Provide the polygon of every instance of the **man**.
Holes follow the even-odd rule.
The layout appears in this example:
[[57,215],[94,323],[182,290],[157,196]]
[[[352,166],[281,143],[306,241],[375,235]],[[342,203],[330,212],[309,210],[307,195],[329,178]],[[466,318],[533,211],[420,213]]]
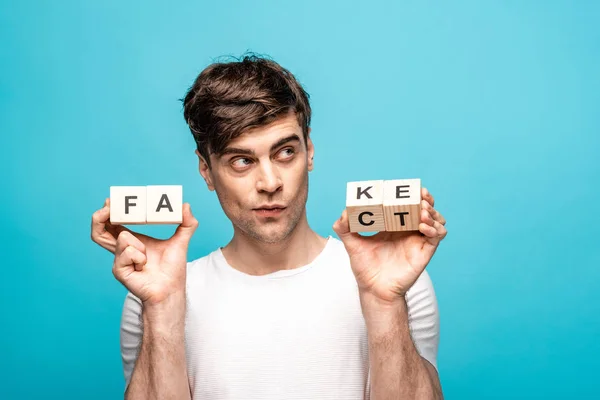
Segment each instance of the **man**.
[[121,339],[127,399],[375,399],[442,399],[436,361],[439,336],[438,310],[433,287],[425,268],[446,233],[444,217],[434,209],[434,198],[423,188],[422,214],[418,232],[381,232],[369,237],[350,232],[346,210],[332,226],[340,239],[320,236],[308,226],[305,206],[308,193],[308,174],[313,168],[314,147],[310,135],[311,109],[307,95],[293,75],[273,61],[248,55],[241,60],[210,65],[197,78],[184,99],[184,116],[196,141],[200,173],[210,191],[214,190],[235,231],[232,240],[204,257],[187,262],[187,246],[198,225],[187,202],[183,208],[183,221],[169,240],[158,240],[109,223],[109,200],[92,216],[92,239],[115,255],[112,274],[129,290],[123,309]]

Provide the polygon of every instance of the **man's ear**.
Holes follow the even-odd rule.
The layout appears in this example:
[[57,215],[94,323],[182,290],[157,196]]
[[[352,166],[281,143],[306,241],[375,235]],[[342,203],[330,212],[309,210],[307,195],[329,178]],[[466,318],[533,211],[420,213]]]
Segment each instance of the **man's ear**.
[[211,191],[215,191],[213,180],[212,172],[207,162],[196,148],[195,153],[199,159],[199,171],[201,175],[204,179],[207,185],[207,188]]
[[311,128],[308,128],[308,131],[306,145],[307,149],[308,165],[308,171],[312,171],[314,167],[314,160],[313,162],[314,154],[314,146],[310,137]]

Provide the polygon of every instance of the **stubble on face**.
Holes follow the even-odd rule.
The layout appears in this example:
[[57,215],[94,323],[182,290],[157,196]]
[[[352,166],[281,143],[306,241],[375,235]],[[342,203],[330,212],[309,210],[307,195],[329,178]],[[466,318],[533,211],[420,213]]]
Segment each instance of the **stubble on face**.
[[[308,162],[307,144],[303,139],[298,144],[293,167],[282,167],[282,189],[269,193],[257,190],[253,176],[238,178],[229,168],[226,157],[215,175],[214,187],[223,210],[234,226],[234,230],[258,242],[272,244],[284,241],[293,233],[304,216],[308,192],[308,178],[309,173]],[[265,145],[265,140],[275,142],[283,136],[281,132],[295,133],[302,138],[302,133],[294,116],[290,116],[275,123],[272,127],[268,127],[257,136],[257,142],[252,141],[250,145],[246,139],[233,144],[233,147],[255,146],[262,141],[263,146],[270,146],[269,142]],[[262,205],[274,203],[284,204],[286,208],[281,216],[266,218],[258,218],[254,209]],[[247,190],[245,182],[241,179],[250,179]]]
[[264,223],[258,224],[253,212],[247,204],[240,204],[234,199],[229,197],[226,191],[217,191],[217,195],[224,211],[235,227],[244,234],[258,242],[269,244],[273,244],[281,242],[287,239],[295,229],[302,218],[304,214],[308,193],[308,171],[305,169],[301,184],[298,188],[297,192],[290,195],[289,199],[273,198],[269,198],[267,202],[282,202],[286,204],[286,215],[278,218],[267,218]]

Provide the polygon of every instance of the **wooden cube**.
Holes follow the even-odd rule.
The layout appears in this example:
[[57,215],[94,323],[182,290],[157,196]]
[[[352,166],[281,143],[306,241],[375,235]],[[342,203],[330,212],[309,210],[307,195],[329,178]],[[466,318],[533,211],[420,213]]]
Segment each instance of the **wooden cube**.
[[365,181],[347,182],[347,188],[346,207],[349,219],[350,229],[351,232],[361,232],[384,231],[385,225],[383,211],[383,180],[374,180],[372,181]]
[[110,186],[110,222],[115,225],[128,224],[146,224],[146,186]]
[[182,213],[183,197],[181,185],[149,185],[147,188],[147,200],[146,219],[147,223],[158,224],[178,224],[182,223]]
[[421,179],[402,179],[400,180],[387,180],[383,182],[384,190],[383,209],[386,231],[411,231],[419,229],[421,206]]

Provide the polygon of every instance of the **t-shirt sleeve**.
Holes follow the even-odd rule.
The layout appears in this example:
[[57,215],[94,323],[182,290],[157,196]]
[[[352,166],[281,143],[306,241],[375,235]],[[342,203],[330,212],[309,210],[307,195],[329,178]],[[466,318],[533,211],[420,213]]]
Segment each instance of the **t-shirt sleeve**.
[[125,390],[128,387],[139,352],[142,339],[143,330],[142,321],[142,302],[129,291],[125,298],[122,313],[120,332],[120,339],[121,355],[125,380]]
[[409,325],[413,341],[419,354],[433,365],[437,369],[437,355],[438,351],[440,327],[438,306],[433,284],[427,270],[424,270],[415,283],[408,291],[406,295],[409,319]]

